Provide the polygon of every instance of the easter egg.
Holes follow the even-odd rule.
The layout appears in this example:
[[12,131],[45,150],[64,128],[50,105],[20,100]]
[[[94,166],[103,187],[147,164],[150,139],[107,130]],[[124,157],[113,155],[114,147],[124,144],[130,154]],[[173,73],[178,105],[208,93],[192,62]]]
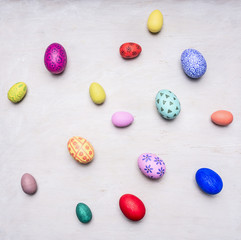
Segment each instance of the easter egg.
[[31,174],[27,173],[26,173],[22,176],[21,181],[21,185],[23,190],[26,194],[33,195],[37,190],[37,184],[35,179]]
[[198,185],[205,193],[214,195],[215,194],[219,193],[222,189],[223,187],[223,183],[221,177],[214,171],[208,168],[200,168],[196,173],[196,174],[195,178]]
[[148,30],[153,33],[158,33],[161,29],[163,25],[163,17],[162,13],[158,10],[154,10],[149,16],[147,24]]
[[215,112],[211,115],[211,118],[212,122],[218,125],[222,126],[226,126],[233,122],[233,116],[231,112],[224,110],[220,110]]
[[140,155],[138,159],[138,164],[139,168],[144,175],[152,179],[158,179],[162,177],[165,174],[166,168],[164,161],[157,156],[157,155],[150,153],[144,153]]
[[51,43],[53,44],[49,45],[45,52],[44,61],[46,67],[48,71],[54,74],[58,74],[62,73],[65,69],[67,62],[67,55],[65,50],[63,46],[58,43]]
[[185,50],[184,50],[181,56],[181,62],[183,70],[185,73],[185,74],[194,79],[199,78],[205,74],[207,67],[206,61],[202,54],[198,51],[194,49],[187,49]]
[[85,223],[87,223],[91,221],[92,217],[92,213],[90,209],[86,204],[82,203],[78,203],[76,207],[76,212],[77,218],[78,218],[80,222]]
[[122,196],[119,201],[119,205],[122,212],[127,218],[133,221],[137,221],[141,220],[144,216],[146,211],[145,207],[143,203],[139,198],[134,195],[130,194],[126,194]]
[[132,42],[127,42],[129,43],[125,43],[121,45],[119,51],[120,51],[120,55],[124,58],[127,59],[131,59],[136,57],[140,54],[142,50],[141,46],[137,44]]
[[19,82],[15,84],[10,88],[10,90],[8,92],[8,98],[11,102],[16,103],[20,102],[24,97],[26,95],[27,89],[27,85],[23,82]]
[[92,145],[86,139],[81,137],[76,136],[71,138],[70,138],[67,145],[70,155],[77,161],[83,164],[86,164],[92,161],[94,157],[94,149]]
[[134,118],[130,113],[122,111],[121,111],[114,113],[112,116],[112,121],[113,125],[115,125],[117,127],[126,127],[130,125],[134,120]]
[[90,85],[89,89],[89,93],[92,100],[95,104],[100,104],[104,103],[106,96],[105,92],[102,86],[99,84],[95,82],[94,82]]
[[157,93],[155,101],[156,101],[156,106],[158,111],[164,119],[173,119],[177,117],[180,112],[181,108],[180,103],[176,95],[170,91],[165,89],[161,90]]

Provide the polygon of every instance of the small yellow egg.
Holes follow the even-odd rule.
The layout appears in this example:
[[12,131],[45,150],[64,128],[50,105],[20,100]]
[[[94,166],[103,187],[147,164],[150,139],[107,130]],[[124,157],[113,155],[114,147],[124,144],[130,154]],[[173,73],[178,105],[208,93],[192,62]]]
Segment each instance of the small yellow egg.
[[161,30],[163,23],[163,17],[162,13],[158,10],[154,10],[149,16],[147,24],[148,30],[153,33],[157,33]]
[[20,82],[15,84],[10,88],[10,90],[8,92],[8,99],[14,103],[18,103],[19,102],[23,99],[26,94],[27,90],[27,86],[24,82]]
[[92,100],[95,104],[100,104],[104,103],[105,99],[106,99],[106,95],[104,90],[102,86],[99,84],[95,82],[94,82],[90,85],[89,90],[90,96]]

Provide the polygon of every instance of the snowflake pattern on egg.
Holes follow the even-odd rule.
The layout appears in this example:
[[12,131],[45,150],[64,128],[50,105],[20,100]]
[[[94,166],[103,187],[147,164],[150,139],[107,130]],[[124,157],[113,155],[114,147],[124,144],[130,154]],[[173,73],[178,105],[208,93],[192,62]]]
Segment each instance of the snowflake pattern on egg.
[[205,59],[202,54],[198,51],[194,49],[188,49],[184,50],[181,56],[181,62],[183,70],[185,73],[187,75],[192,78],[199,78],[205,74],[207,68],[207,64]]
[[150,153],[144,153],[140,155],[138,159],[138,165],[141,172],[146,176],[152,179],[158,179],[162,177],[165,174],[166,168],[164,161],[157,156],[157,155]]

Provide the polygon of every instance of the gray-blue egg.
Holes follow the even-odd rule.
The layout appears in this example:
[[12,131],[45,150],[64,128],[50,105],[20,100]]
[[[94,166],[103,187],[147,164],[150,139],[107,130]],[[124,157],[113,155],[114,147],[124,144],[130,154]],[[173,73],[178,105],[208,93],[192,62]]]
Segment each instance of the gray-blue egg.
[[163,118],[168,119],[173,119],[177,117],[180,112],[181,108],[180,103],[176,95],[172,92],[168,90],[164,89],[162,90],[161,90],[157,93],[155,101],[158,112],[160,113]]
[[207,67],[206,61],[202,54],[198,51],[194,49],[188,49],[184,50],[181,56],[181,61],[182,67],[184,71],[186,74],[187,75],[192,78],[199,78],[205,74]]

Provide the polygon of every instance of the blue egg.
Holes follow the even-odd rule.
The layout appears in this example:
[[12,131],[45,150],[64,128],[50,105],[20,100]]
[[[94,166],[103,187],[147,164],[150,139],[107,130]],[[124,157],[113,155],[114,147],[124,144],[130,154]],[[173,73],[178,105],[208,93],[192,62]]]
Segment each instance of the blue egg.
[[214,195],[215,194],[219,193],[222,189],[223,187],[223,183],[221,178],[217,173],[212,170],[208,168],[200,168],[196,173],[196,181],[198,185],[205,193]]
[[194,78],[199,78],[205,74],[207,67],[206,61],[202,54],[198,51],[194,49],[187,49],[185,50],[184,50],[181,56],[181,59],[182,67],[184,71],[189,77]]

